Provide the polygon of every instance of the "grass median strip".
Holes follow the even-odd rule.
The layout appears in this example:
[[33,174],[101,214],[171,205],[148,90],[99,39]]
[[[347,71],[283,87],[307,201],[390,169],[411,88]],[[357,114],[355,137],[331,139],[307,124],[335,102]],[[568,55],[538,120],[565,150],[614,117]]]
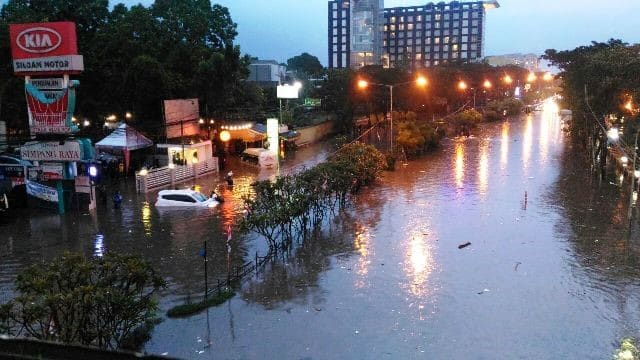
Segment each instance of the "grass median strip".
[[195,303],[179,305],[172,308],[167,311],[167,316],[171,318],[180,317],[185,317],[193,315],[206,309],[210,307],[219,305],[223,303],[227,300],[235,296],[235,292],[229,288],[228,290],[224,290],[218,294],[213,295],[202,301]]

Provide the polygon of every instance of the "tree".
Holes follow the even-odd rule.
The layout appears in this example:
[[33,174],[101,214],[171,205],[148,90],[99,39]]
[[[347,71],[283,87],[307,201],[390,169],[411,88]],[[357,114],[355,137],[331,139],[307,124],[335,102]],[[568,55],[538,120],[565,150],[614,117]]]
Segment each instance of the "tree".
[[323,68],[318,58],[305,52],[300,55],[295,56],[287,60],[287,66],[288,70],[293,71],[301,78],[306,80],[312,77],[322,74]]
[[619,117],[625,114],[623,106],[626,97],[630,96],[637,99],[640,94],[640,79],[637,75],[640,71],[640,60],[638,56],[639,46],[630,46],[618,39],[612,39],[605,43],[592,42],[590,46],[581,46],[572,50],[562,51],[551,49],[546,51],[544,57],[561,70],[559,77],[562,81],[562,94],[564,106],[572,110],[574,114],[570,127],[574,139],[581,141],[586,145],[588,140],[597,142],[600,131],[596,122],[608,115],[613,115]]
[[138,329],[145,328],[149,330],[156,317],[157,304],[153,297],[156,291],[166,284],[155,272],[148,262],[135,255],[106,254],[103,258],[84,259],[80,254],[67,253],[48,264],[32,266],[19,275],[16,281],[17,297],[0,307],[0,331],[16,336],[27,336],[39,339],[74,344],[90,345],[105,349],[122,348]]

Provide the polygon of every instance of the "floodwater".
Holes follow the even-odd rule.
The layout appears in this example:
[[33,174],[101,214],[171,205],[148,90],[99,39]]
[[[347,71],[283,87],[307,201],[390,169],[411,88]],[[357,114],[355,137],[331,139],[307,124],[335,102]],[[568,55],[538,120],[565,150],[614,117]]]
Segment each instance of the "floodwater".
[[[185,358],[232,359],[610,359],[623,337],[640,338],[640,251],[637,220],[628,235],[626,183],[620,183],[612,173],[609,180],[599,182],[584,169],[583,162],[565,140],[558,116],[547,111],[518,119],[486,125],[476,137],[445,140],[440,151],[407,163],[358,195],[347,211],[330,220],[321,235],[297,245],[292,255],[280,257],[258,274],[246,278],[236,296],[227,303],[186,319],[166,319],[157,327],[145,351]],[[135,196],[130,185],[120,185],[126,200],[120,211],[101,204],[96,214],[55,215],[37,212],[0,227],[3,234],[0,244],[0,300],[8,299],[16,274],[28,264],[50,259],[67,249],[97,256],[107,251],[121,251],[144,254],[161,272],[170,285],[162,294],[161,305],[163,311],[203,292],[203,263],[197,252],[208,240],[210,284],[225,277],[228,270],[265,252],[265,244],[257,236],[232,233],[232,252],[227,255],[228,226],[236,222],[242,210],[240,197],[251,194],[250,182],[275,175],[255,168],[231,164],[237,180],[233,190],[225,190],[219,175],[196,180],[205,194],[217,186],[227,201],[214,210],[194,211],[182,210],[160,211],[153,206],[155,195]],[[310,166],[324,158],[329,150],[312,146],[297,153],[295,159],[284,164],[282,172],[296,171],[301,163]]]

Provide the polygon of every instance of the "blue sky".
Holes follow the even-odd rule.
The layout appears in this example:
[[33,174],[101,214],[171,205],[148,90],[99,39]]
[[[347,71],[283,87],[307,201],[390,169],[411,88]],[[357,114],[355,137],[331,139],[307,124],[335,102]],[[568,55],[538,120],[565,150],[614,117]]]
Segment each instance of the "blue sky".
[[[489,11],[486,26],[485,55],[496,55],[519,52],[541,54],[546,48],[572,49],[578,46],[589,44],[591,40],[605,41],[613,37],[631,43],[640,43],[640,32],[632,26],[640,23],[640,0],[499,0],[502,7]],[[243,52],[264,59],[273,59],[284,62],[289,58],[306,51],[318,57],[323,64],[327,64],[327,0],[211,0],[229,8],[233,19],[238,25],[239,34],[236,40]],[[423,0],[385,0],[385,7],[422,5],[428,2]],[[109,0],[112,5],[120,1],[128,5],[140,3],[148,6],[153,0]]]

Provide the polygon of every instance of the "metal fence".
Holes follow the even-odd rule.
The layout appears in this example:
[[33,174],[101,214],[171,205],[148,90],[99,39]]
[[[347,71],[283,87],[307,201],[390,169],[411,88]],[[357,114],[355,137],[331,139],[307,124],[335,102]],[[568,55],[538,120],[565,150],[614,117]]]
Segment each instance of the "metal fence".
[[170,186],[172,187],[179,183],[191,180],[210,173],[219,171],[218,166],[218,158],[214,157],[191,165],[186,165],[168,166],[150,170],[144,170],[136,173],[136,190],[140,193],[145,193],[160,188]]

